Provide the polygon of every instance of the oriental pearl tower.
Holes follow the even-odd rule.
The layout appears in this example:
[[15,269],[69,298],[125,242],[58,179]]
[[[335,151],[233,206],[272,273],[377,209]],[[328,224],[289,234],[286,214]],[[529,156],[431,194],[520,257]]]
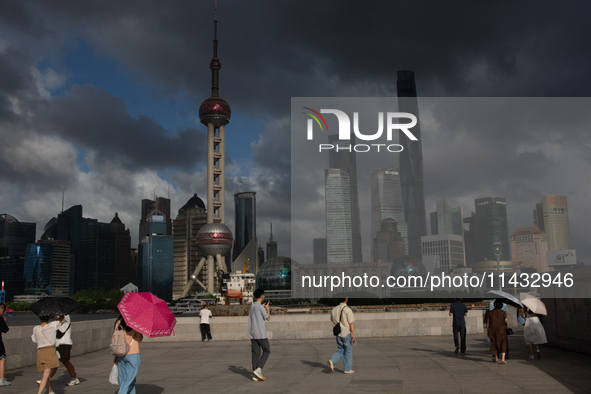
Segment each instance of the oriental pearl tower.
[[[219,292],[220,283],[215,283],[220,273],[227,273],[225,257],[231,249],[233,242],[233,237],[230,229],[224,224],[225,220],[224,208],[225,198],[225,125],[229,123],[231,115],[231,110],[229,105],[223,98],[219,97],[219,72],[221,65],[217,55],[217,0],[215,2],[214,25],[213,57],[210,63],[210,68],[212,72],[212,95],[202,103],[199,109],[200,122],[207,126],[207,223],[197,233],[197,244],[200,250],[208,258],[202,258],[190,278],[180,298],[186,297],[195,281],[209,293]],[[205,273],[205,284],[198,280],[198,275],[203,268]]]

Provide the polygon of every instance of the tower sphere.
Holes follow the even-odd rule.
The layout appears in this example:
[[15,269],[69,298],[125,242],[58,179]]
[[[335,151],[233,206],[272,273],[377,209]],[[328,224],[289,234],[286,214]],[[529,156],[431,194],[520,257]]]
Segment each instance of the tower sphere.
[[215,256],[217,255],[226,256],[232,248],[233,242],[233,237],[229,228],[224,223],[210,223],[201,227],[197,235],[197,245],[203,254],[209,256]]
[[199,109],[199,117],[202,123],[206,125],[210,123],[217,127],[228,124],[231,116],[231,110],[229,104],[225,100],[220,97],[208,97],[201,105]]

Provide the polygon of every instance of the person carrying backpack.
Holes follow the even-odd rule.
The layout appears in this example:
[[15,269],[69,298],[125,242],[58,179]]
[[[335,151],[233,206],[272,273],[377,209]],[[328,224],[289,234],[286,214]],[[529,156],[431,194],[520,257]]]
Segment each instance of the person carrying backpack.
[[342,298],[341,303],[332,310],[331,320],[334,325],[333,332],[336,336],[336,338],[338,349],[328,361],[328,368],[330,372],[334,372],[334,365],[339,362],[341,358],[343,358],[344,364],[344,374],[353,374],[352,365],[352,344],[356,343],[356,339],[354,325],[354,316],[352,310],[347,306],[348,298]]
[[115,356],[114,363],[118,365],[119,373],[119,380],[120,386],[118,394],[136,394],[135,386],[137,374],[141,363],[141,356],[139,348],[139,344],[144,339],[142,334],[127,326],[123,316],[120,315],[115,324],[115,330],[110,347],[111,351]]

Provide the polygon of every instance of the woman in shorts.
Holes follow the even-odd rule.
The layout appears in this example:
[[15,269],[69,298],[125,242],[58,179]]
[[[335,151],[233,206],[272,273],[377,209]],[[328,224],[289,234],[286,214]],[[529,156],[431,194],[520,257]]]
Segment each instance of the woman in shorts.
[[55,373],[59,365],[59,361],[56,352],[55,344],[56,342],[56,332],[59,322],[55,321],[48,323],[52,316],[40,316],[41,324],[33,328],[32,341],[37,344],[37,365],[38,371],[43,372],[42,378],[38,390],[38,394],[42,394],[46,388],[48,394],[54,394],[50,385],[51,376]]
[[4,344],[2,340],[2,333],[7,333],[9,329],[6,323],[6,319],[3,315],[6,310],[6,306],[4,303],[0,303],[0,386],[10,386],[11,383],[6,380],[5,378],[6,354]]

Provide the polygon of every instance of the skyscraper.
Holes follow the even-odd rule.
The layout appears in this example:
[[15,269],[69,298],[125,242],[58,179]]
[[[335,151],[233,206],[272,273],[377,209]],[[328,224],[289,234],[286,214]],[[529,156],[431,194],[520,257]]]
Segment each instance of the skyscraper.
[[344,171],[340,169],[325,169],[325,201],[326,223],[327,245],[327,263],[354,263],[353,256],[352,229],[350,191],[350,179],[348,174]]
[[449,203],[443,198],[436,200],[436,211],[430,214],[431,222],[431,235],[446,234],[454,234],[453,209]]
[[[203,256],[197,245],[197,236],[198,232],[207,222],[207,216],[204,202],[195,193],[179,210],[176,218],[173,222],[174,252],[174,256],[173,297],[180,297],[185,287],[189,281],[189,277],[194,270]],[[206,290],[193,283],[191,291],[197,292]],[[202,283],[206,273],[202,271],[198,278]]]
[[277,257],[277,242],[273,240],[273,236],[272,223],[270,225],[270,235],[269,240],[267,243],[266,248],[267,260],[272,258]]
[[[348,175],[350,187],[349,194],[351,215],[353,262],[363,262],[362,249],[361,224],[360,220],[357,176],[356,153],[345,150],[329,150],[329,168],[334,169],[339,169],[343,171]],[[339,140],[338,135],[329,135],[329,144],[337,144]],[[352,136],[350,142],[351,146],[356,143],[356,138]]]
[[[251,272],[256,273],[258,254],[258,244],[256,238],[256,192],[242,192],[234,194],[235,210],[235,222],[234,245],[232,255],[232,259],[236,265],[235,269],[240,269],[245,259],[250,261]],[[241,255],[249,243],[252,243],[245,254]],[[236,261],[239,257],[242,261]]]
[[545,232],[544,221],[543,204],[541,203],[537,203],[533,211],[534,221],[534,226],[538,227],[541,231]]
[[463,223],[469,225],[468,230],[464,230],[464,242],[465,246],[466,266],[469,267],[479,262],[479,255],[478,242],[477,225],[476,214],[473,212],[471,212],[471,216],[463,218]]
[[372,262],[393,262],[397,257],[406,255],[406,246],[405,242],[397,228],[397,224],[395,220],[391,218],[386,218],[380,222],[380,228],[373,240],[372,250],[374,254],[372,257]]
[[146,234],[146,223],[149,219],[149,216],[156,213],[163,216],[167,227],[166,235],[172,235],[171,201],[167,198],[161,197],[156,197],[155,200],[147,199],[142,199],[141,204],[141,216],[139,226],[139,236],[138,240],[141,240]]
[[131,282],[131,261],[130,257],[131,241],[130,230],[125,228],[125,226],[121,221],[116,212],[114,217],[111,222],[111,230],[115,236],[115,281],[114,288],[119,289]]
[[374,250],[375,240],[376,235],[380,228],[381,221],[388,218],[395,219],[397,226],[397,230],[405,241],[405,249],[408,253],[408,231],[405,217],[399,172],[397,167],[392,167],[385,169],[377,169],[372,171],[371,176],[371,229],[372,251],[372,258],[377,257],[377,250]]
[[70,296],[70,242],[65,241],[47,240],[41,240],[28,245],[25,257],[24,282],[25,282],[24,294],[49,294],[53,296]]
[[0,279],[5,281],[5,288],[7,300],[12,300],[14,295],[23,294],[24,286],[24,282],[23,278],[24,272],[24,261],[26,252],[26,248],[28,244],[35,242],[36,232],[36,223],[19,222],[14,216],[5,213],[0,215]]
[[507,213],[507,206],[506,199],[502,197],[486,197],[475,200],[476,215],[477,221],[477,235],[479,254],[479,261],[488,260],[498,260],[494,253],[493,246],[494,242],[501,242],[501,250],[500,261],[509,261],[511,256],[508,230]]
[[141,241],[138,250],[138,257],[140,265],[140,289],[144,292],[150,292],[159,297],[166,300],[172,299],[172,294],[174,270],[173,255],[174,241],[172,236],[166,236],[167,226],[162,216],[154,216],[151,221],[146,222],[148,234]]
[[548,240],[548,251],[571,249],[569,222],[567,200],[566,196],[560,195],[544,195],[541,202],[543,215],[541,220],[538,208],[540,204],[536,204],[536,210],[538,213],[537,227],[546,233]]
[[549,272],[546,253],[548,250],[548,243],[546,234],[536,226],[531,227],[518,228],[510,238],[511,244],[511,260],[520,262],[523,267],[535,268],[538,273]]
[[[405,220],[408,227],[408,245],[409,255],[421,259],[421,237],[427,235],[427,231],[423,185],[423,167],[420,122],[412,129],[412,134],[416,137],[417,141],[410,140],[401,129],[399,133],[399,143],[404,148],[400,154],[399,163]],[[408,112],[419,118],[417,95],[414,72],[410,71],[399,71],[397,80],[398,106],[399,112]]]
[[441,234],[437,235],[422,236],[422,256],[439,256],[439,267],[442,272],[448,272],[453,268],[465,266],[464,249],[463,240],[461,236],[453,234]]
[[457,208],[452,208],[452,220],[453,234],[458,235],[464,236],[463,221],[463,211],[462,207],[455,207]]

